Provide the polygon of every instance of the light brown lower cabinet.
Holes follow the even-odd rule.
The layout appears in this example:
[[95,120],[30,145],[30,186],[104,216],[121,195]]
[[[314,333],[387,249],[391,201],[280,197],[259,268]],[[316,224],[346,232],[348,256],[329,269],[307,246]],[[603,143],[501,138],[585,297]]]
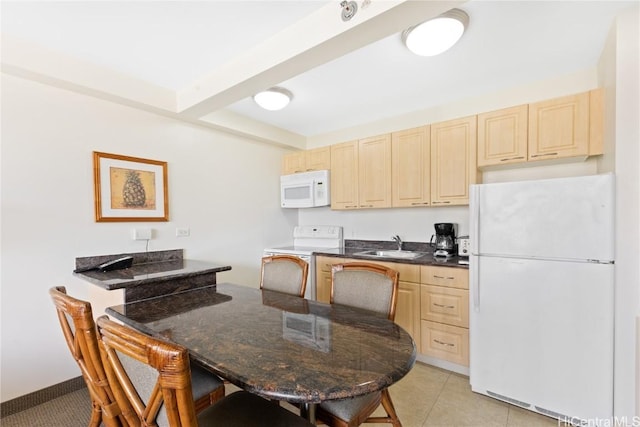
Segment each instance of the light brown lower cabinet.
[[469,307],[468,270],[463,269],[433,266],[421,266],[421,342],[420,353],[429,356],[467,367],[469,366]]
[[394,269],[399,272],[399,285],[396,308],[395,322],[409,333],[416,343],[416,347],[419,352],[421,339],[420,326],[420,266],[416,265],[390,262],[383,262],[346,258],[316,256],[316,300],[328,303],[330,299],[331,277],[331,266],[335,264],[354,262],[369,262],[375,264],[383,265]]
[[469,312],[468,269],[434,266],[323,256],[316,256],[316,297],[318,301],[328,303],[330,299],[331,279],[331,267],[335,264],[354,262],[367,262],[387,266],[399,272],[399,286],[396,310],[395,322],[408,332],[414,339],[418,353],[462,366],[469,367]]

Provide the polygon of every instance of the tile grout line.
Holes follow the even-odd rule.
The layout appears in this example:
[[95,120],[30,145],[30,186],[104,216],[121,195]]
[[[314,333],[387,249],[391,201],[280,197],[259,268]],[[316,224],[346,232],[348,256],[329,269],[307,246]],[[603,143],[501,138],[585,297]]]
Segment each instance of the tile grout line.
[[422,427],[425,427],[431,413],[433,409],[436,405],[440,398],[444,390],[446,385],[451,377],[452,373],[448,373],[445,381],[444,381],[442,386],[437,396],[432,405],[429,409],[422,423]]

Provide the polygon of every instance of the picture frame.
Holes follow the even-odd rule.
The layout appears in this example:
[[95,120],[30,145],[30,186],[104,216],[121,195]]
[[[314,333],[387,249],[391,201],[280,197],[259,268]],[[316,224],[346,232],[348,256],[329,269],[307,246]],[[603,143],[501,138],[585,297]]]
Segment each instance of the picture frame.
[[93,151],[94,172],[95,218],[96,222],[127,222],[168,221],[169,214],[168,205],[168,191],[167,162]]

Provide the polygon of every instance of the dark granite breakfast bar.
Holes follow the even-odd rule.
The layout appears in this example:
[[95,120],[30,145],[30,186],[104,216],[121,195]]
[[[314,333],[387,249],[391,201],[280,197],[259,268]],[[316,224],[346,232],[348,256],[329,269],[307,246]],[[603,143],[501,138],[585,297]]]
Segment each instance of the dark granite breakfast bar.
[[183,249],[135,253],[127,253],[76,258],[76,270],[94,266],[104,262],[125,256],[133,256],[132,266],[124,269],[104,272],[100,271],[73,272],[75,276],[108,290],[124,289],[124,299],[125,303],[182,292],[187,290],[216,285],[216,273],[231,270],[231,266],[223,266],[201,261],[187,260],[183,258]]

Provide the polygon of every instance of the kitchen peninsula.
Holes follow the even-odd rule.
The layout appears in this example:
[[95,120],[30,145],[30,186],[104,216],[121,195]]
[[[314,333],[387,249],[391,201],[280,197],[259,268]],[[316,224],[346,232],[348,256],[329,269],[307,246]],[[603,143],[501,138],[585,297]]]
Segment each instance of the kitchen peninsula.
[[106,290],[124,289],[124,302],[128,303],[141,300],[208,286],[216,285],[216,273],[231,270],[231,266],[223,266],[201,261],[183,259],[183,249],[158,251],[81,257],[75,259],[76,270],[81,270],[95,266],[108,261],[126,256],[134,257],[131,267],[123,269],[103,272],[95,270],[74,272],[75,276],[98,286]]

